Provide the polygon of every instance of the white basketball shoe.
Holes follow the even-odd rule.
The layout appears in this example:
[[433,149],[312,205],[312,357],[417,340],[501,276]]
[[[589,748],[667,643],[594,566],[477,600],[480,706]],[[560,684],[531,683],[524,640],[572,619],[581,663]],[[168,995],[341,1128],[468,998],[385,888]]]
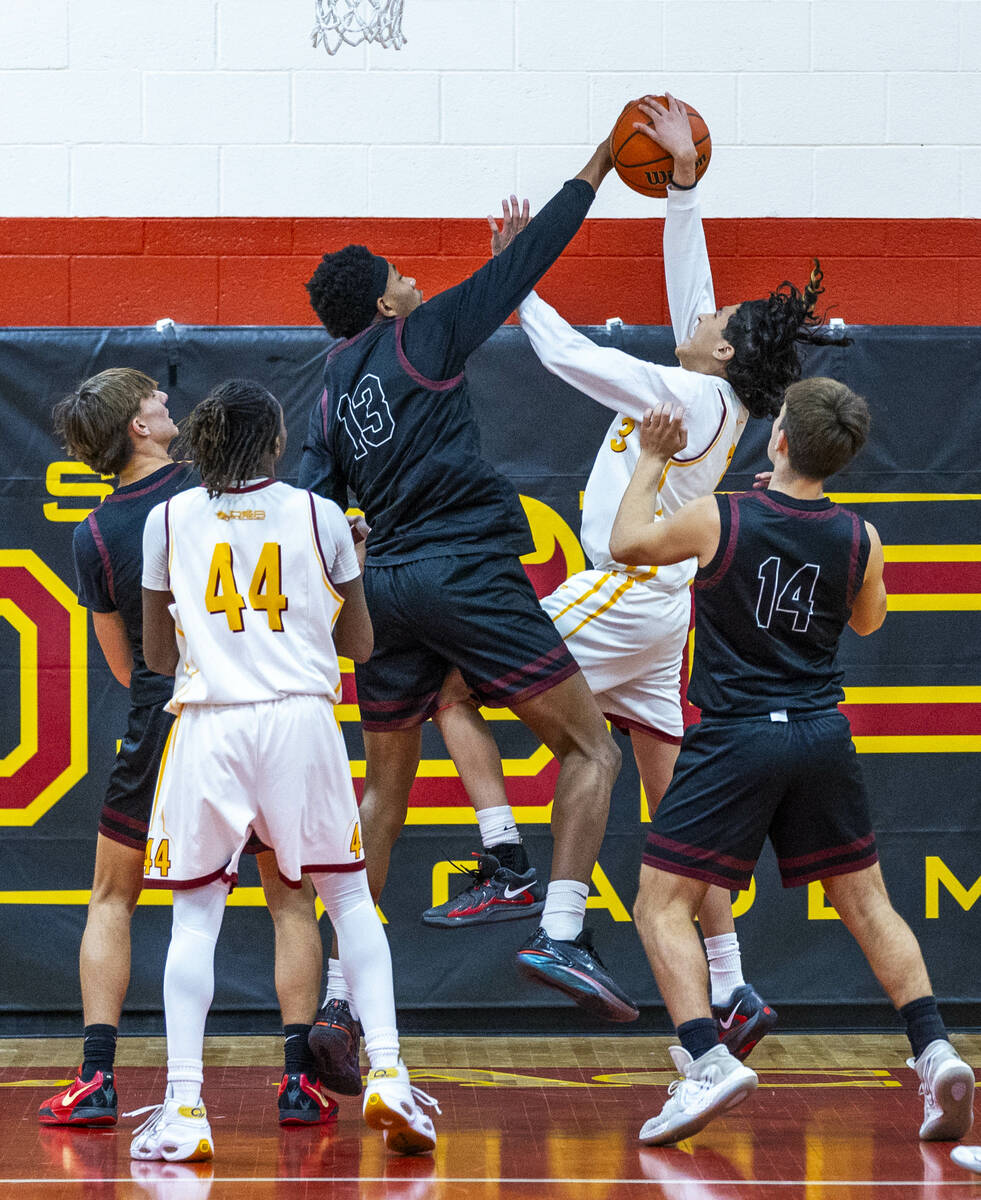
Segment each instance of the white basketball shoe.
[[408,1072],[400,1059],[396,1067],[374,1069],[369,1072],[365,1088],[363,1107],[364,1119],[371,1128],[382,1131],[386,1146],[396,1153],[404,1155],[431,1153],[436,1146],[436,1136],[432,1119],[420,1108],[420,1102],[441,1111],[436,1100],[411,1085]]
[[682,1078],[671,1083],[668,1088],[669,1097],[661,1112],[647,1121],[640,1131],[639,1140],[645,1145],[669,1145],[690,1136],[699,1131],[716,1116],[742,1102],[758,1085],[757,1074],[737,1060],[724,1045],[720,1044],[694,1061],[682,1046],[669,1046],[669,1053]]
[[944,1039],[936,1039],[925,1048],[917,1059],[907,1059],[907,1065],[915,1070],[921,1081],[919,1091],[924,1099],[924,1119],[919,1131],[920,1139],[928,1141],[956,1140],[964,1136],[973,1125],[973,1104],[975,1081],[973,1069],[963,1061],[950,1042]]
[[172,1086],[168,1085],[164,1103],[135,1110],[123,1116],[136,1116],[147,1112],[151,1114],[133,1133],[130,1151],[131,1158],[139,1160],[164,1160],[172,1162],[205,1161],[213,1159],[213,1138],[205,1106],[200,1100],[193,1106],[182,1104],[173,1097]]

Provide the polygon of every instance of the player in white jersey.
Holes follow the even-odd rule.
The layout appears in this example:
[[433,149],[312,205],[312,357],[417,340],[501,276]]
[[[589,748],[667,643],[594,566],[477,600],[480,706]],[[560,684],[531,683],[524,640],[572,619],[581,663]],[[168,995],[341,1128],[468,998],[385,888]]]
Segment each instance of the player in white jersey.
[[163,986],[168,1044],[167,1097],[133,1136],[132,1158],[182,1160],[212,1157],[212,1137],[201,1095],[204,1023],[214,989],[213,957],[228,890],[235,882],[239,856],[252,833],[275,851],[281,877],[292,887],[309,875],[336,931],[350,987],[357,1000],[371,1066],[364,1102],[365,1119],[400,1153],[429,1152],[436,1145],[432,1122],[420,1109],[399,1054],[389,948],[367,885],[357,808],[345,748],[332,708],[341,691],[338,652],[364,662],[374,639],[362,589],[360,567],[345,516],[334,503],[275,480],[273,471],[287,439],[280,406],[263,386],[236,379],[217,386],[187,419],[188,448],[204,484],[152,509],[144,531],[144,648],[153,670],[177,676],[171,708],[177,716],[161,765],[145,860],[146,885],[174,889],[174,918]]
[[[578,661],[604,715],[629,737],[652,814],[669,783],[683,732],[680,693],[681,663],[690,620],[690,582],[696,566],[694,559],[667,567],[629,567],[615,561],[609,550],[610,530],[639,457],[636,429],[646,410],[664,401],[683,408],[689,433],[687,448],[669,463],[659,492],[659,515],[669,516],[686,502],[712,492],[727,469],[749,416],[771,417],[779,410],[781,389],[801,372],[794,340],[821,341],[810,330],[821,277],[817,270],[802,295],[786,284],[768,299],[717,308],[694,178],[695,152],[684,108],[669,96],[667,109],[649,99],[645,109],[654,124],[642,130],[675,155],[673,185],[669,188],[663,242],[666,287],[679,366],[663,366],[593,342],[573,328],[534,292],[519,306],[520,321],[545,368],[616,413],[596,457],[584,494],[581,541],[594,569],[575,574],[542,602]],[[507,903],[519,886],[540,889],[521,849],[492,738],[469,704],[461,678],[450,676],[436,719],[476,808],[485,847],[474,884],[458,897],[423,915],[424,922],[446,926],[530,915],[533,906]],[[728,894],[712,888],[700,916],[712,969],[713,999],[722,1032],[734,1053],[744,1056],[775,1021],[775,1016],[744,981]],[[585,903],[585,894],[567,898],[568,907]]]

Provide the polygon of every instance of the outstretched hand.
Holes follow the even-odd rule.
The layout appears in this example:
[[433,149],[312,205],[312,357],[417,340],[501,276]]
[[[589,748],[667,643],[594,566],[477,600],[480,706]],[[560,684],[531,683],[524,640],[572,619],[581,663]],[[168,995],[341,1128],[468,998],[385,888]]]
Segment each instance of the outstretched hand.
[[687,430],[684,424],[684,408],[665,402],[645,413],[639,432],[641,449],[643,453],[667,460],[673,457],[687,446]]
[[695,159],[695,150],[688,113],[684,105],[669,93],[665,93],[666,107],[659,103],[655,97],[648,95],[641,99],[639,106],[650,119],[650,124],[635,122],[633,128],[658,144],[676,160],[684,161],[690,157],[693,164]]
[[488,214],[487,218],[491,231],[491,253],[493,257],[499,255],[514,238],[519,233],[528,225],[530,218],[530,208],[528,198],[524,199],[519,210],[518,198],[513,193],[510,197],[510,208],[508,198],[502,201],[503,218],[500,229],[494,218]]

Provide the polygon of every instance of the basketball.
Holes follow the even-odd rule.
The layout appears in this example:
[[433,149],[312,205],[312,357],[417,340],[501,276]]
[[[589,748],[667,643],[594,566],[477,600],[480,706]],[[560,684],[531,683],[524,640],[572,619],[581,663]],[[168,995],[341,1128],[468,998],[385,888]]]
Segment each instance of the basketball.
[[[649,197],[666,197],[674,159],[648,136],[633,128],[635,122],[653,125],[641,108],[639,99],[628,104],[619,117],[610,137],[610,150],[616,172],[626,185],[635,191]],[[711,156],[711,138],[703,117],[690,105],[681,101],[688,113],[696,152],[695,180],[701,178],[708,166]],[[655,100],[666,107],[667,102],[664,96],[656,96]]]

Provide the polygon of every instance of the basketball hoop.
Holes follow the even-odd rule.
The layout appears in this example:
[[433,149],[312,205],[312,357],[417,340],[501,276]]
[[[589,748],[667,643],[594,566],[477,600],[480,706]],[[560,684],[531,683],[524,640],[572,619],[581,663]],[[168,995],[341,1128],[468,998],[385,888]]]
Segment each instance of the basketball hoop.
[[406,40],[401,29],[401,23],[404,0],[316,0],[316,24],[312,34],[313,45],[323,44],[328,54],[335,55],[342,43],[354,46],[362,42],[375,42],[384,48],[401,49]]

